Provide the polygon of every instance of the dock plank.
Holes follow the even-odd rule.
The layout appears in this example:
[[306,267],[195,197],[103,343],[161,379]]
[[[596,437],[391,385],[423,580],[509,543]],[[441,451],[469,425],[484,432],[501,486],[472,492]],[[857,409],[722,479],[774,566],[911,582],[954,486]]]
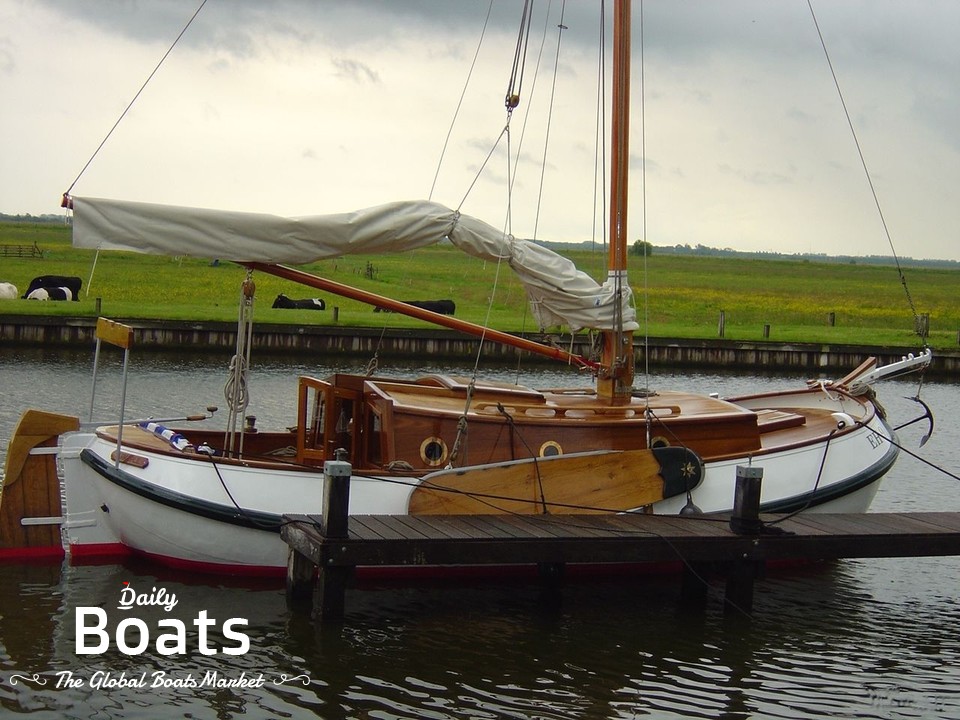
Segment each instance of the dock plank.
[[479,516],[350,516],[348,538],[327,541],[313,523],[299,534],[297,542],[302,542],[304,532],[317,547],[312,556],[322,557],[327,565],[521,564],[547,562],[654,562],[666,560],[723,561],[733,558],[776,559],[930,556],[960,554],[960,513],[874,514],[848,515],[810,514],[784,518],[780,524],[777,516],[763,516],[773,530],[753,536],[734,534],[723,517],[686,517],[649,515]]
[[[343,618],[344,585],[351,568],[377,566],[395,568],[538,565],[542,570],[568,564],[615,565],[682,561],[687,568],[716,564],[728,568],[725,601],[729,608],[750,612],[756,569],[769,560],[860,558],[960,555],[960,513],[880,513],[851,515],[810,514],[794,516],[763,516],[764,524],[755,534],[737,534],[732,530],[729,516],[663,516],[639,514],[575,515],[348,516],[347,537],[324,538],[318,516],[284,516],[281,535],[291,548],[287,585],[288,600],[294,607],[298,598],[309,597],[310,564],[318,569],[315,613],[324,622],[335,622]],[[546,571],[546,577],[559,577],[555,569]]]

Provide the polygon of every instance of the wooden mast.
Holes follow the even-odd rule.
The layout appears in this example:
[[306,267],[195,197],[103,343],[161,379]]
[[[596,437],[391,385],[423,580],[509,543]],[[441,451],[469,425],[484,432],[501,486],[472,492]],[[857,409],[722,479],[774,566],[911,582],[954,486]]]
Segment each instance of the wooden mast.
[[[631,0],[614,0],[614,47],[612,93],[610,206],[609,225],[610,245],[608,267],[609,277],[618,289],[627,286],[627,208],[629,157],[630,67]],[[622,316],[618,311],[615,329],[603,332],[602,371],[597,384],[598,396],[614,401],[630,399],[632,391],[634,369],[633,332],[622,330]]]

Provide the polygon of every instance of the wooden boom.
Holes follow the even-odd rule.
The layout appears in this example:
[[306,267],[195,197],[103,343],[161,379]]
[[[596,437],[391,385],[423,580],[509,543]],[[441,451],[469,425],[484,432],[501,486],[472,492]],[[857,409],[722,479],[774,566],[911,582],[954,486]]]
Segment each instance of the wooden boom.
[[452,329],[558,360],[597,370],[600,364],[561,349],[551,347],[520,337],[494,330],[466,321],[420,308],[409,304],[349,286],[299,270],[281,265],[257,262],[240,263],[249,268],[351,299],[387,309]]

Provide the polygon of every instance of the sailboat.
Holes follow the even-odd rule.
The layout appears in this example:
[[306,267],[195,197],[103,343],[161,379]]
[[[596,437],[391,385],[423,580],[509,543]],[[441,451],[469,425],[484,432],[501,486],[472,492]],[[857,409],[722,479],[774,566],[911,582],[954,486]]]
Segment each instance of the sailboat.
[[[924,368],[931,359],[927,351],[880,368],[872,358],[835,381],[815,381],[778,392],[723,398],[680,391],[638,390],[634,385],[636,315],[626,272],[630,37],[630,1],[615,1],[608,277],[600,284],[546,247],[508,235],[483,221],[428,201],[397,202],[344,214],[294,218],[71,196],[74,246],[233,260],[252,272],[267,273],[588,368],[596,380],[590,387],[545,389],[438,374],[411,379],[341,373],[325,378],[297,377],[297,408],[291,408],[292,424],[278,431],[230,427],[227,432],[149,418],[88,428],[69,416],[28,410],[11,442],[4,505],[17,485],[46,484],[52,507],[28,512],[29,502],[15,503],[24,533],[44,531],[76,558],[133,552],[172,566],[202,572],[265,574],[284,571],[288,552],[278,533],[285,513],[321,513],[324,464],[334,460],[351,463],[350,510],[351,514],[630,513],[722,513],[731,510],[738,465],[763,468],[761,508],[764,512],[864,512],[899,454],[893,430],[873,397],[872,385],[881,378]],[[508,262],[525,286],[533,312],[543,327],[557,325],[598,330],[604,340],[599,360],[584,357],[342,285],[291,266],[348,253],[399,252],[443,241],[477,257]],[[58,447],[64,494],[50,479],[52,470],[28,470],[30,452],[43,445]],[[101,318],[97,337],[129,348],[129,331]]]

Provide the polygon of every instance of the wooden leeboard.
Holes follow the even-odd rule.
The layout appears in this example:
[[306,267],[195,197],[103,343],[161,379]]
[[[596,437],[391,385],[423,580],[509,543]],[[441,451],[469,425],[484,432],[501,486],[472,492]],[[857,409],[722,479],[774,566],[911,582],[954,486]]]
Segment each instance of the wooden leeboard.
[[58,435],[79,429],[79,418],[30,409],[24,412],[9,443],[3,488],[0,498],[0,547],[58,547],[60,543],[60,529],[57,525],[24,527],[20,523],[21,518],[59,516],[61,512],[56,457],[52,455],[29,455],[32,449],[38,447],[56,447]]
[[543,513],[545,497],[547,511],[556,514],[588,513],[631,509],[654,503],[665,498],[661,466],[652,451],[644,449],[593,454],[563,455],[534,461],[530,459],[469,468],[440,471],[427,476],[411,495],[408,510],[409,514],[470,514]]
[[22,415],[8,445],[4,484],[8,487],[16,482],[31,449],[50,439],[70,431],[79,430],[79,421],[77,417],[33,409],[27,409]]

